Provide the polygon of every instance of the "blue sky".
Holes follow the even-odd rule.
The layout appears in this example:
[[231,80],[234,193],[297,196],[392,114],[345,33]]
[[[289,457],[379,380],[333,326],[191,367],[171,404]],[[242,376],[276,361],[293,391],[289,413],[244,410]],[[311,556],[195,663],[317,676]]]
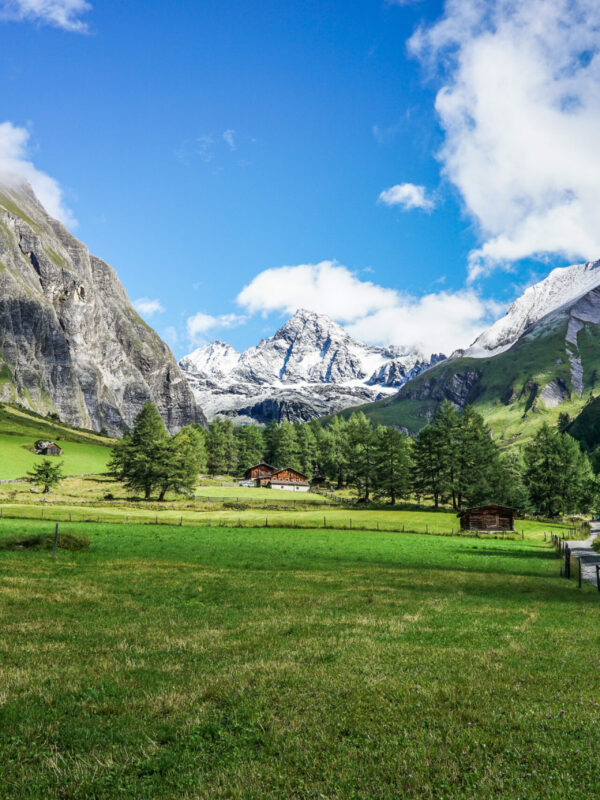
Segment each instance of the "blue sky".
[[[211,0],[189,3],[58,0],[0,0],[0,76],[5,126],[4,163],[16,169],[30,161],[59,184],[63,217],[67,208],[78,223],[74,233],[114,267],[143,314],[181,357],[196,344],[219,337],[242,349],[270,334],[300,303],[330,314],[364,340],[441,350],[465,345],[527,284],[556,265],[600,256],[597,131],[600,126],[596,48],[599,12],[589,0],[534,0],[519,12],[506,0],[490,0],[484,15],[477,0],[385,2]],[[574,23],[565,35],[564,20],[572,11]]]

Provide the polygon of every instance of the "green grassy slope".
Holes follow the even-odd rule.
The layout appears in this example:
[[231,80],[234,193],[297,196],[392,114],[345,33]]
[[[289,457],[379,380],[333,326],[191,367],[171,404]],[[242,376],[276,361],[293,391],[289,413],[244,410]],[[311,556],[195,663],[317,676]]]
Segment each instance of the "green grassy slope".
[[[423,373],[404,387],[393,398],[362,406],[361,410],[377,423],[403,426],[416,433],[427,423],[443,399],[447,398],[459,405],[471,403],[483,413],[496,435],[505,446],[528,439],[544,420],[554,424],[562,411],[575,416],[583,407],[597,387],[600,374],[600,326],[587,323],[579,335],[579,354],[582,358],[584,391],[580,397],[575,391],[571,379],[571,370],[565,345],[566,321],[560,320],[536,329],[524,336],[509,350],[494,357],[480,359],[458,358],[444,362]],[[570,395],[558,406],[549,409],[539,394],[550,381],[557,381],[565,386]]]
[[[60,552],[54,564],[47,552],[0,551],[0,591],[3,607],[3,634],[0,640],[0,797],[14,800],[195,798],[261,800],[322,797],[385,800],[392,797],[549,799],[600,795],[597,749],[600,679],[594,654],[600,644],[600,604],[595,590],[558,578],[559,562],[544,544],[360,533],[179,529],[73,524],[64,528],[90,536],[90,551]],[[0,538],[18,533],[23,523],[0,521]],[[48,525],[27,523],[26,532],[48,530]]]
[[35,441],[39,439],[47,439],[55,441],[62,447],[64,470],[66,474],[92,473],[104,471],[110,455],[108,446],[111,441],[90,431],[75,429],[60,423],[54,423],[33,413],[0,403],[0,480],[21,477],[44,457],[35,454],[32,450]]

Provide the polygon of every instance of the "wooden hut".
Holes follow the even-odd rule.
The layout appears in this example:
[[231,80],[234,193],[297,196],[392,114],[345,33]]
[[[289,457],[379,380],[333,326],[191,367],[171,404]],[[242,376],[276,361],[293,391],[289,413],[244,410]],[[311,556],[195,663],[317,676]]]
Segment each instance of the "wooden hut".
[[461,530],[496,531],[514,531],[514,523],[515,509],[495,504],[489,504],[466,509],[462,511],[457,515],[460,519]]
[[285,468],[274,473],[270,476],[268,484],[269,488],[293,491],[302,491],[306,492],[310,490],[310,485],[307,476],[292,468]]
[[271,476],[277,472],[277,468],[270,465],[265,462],[262,462],[248,469],[244,474],[244,479],[247,481],[253,481],[258,486],[262,486],[267,485]]
[[45,455],[60,456],[62,453],[62,449],[55,442],[49,441],[38,441],[35,445],[36,454]]

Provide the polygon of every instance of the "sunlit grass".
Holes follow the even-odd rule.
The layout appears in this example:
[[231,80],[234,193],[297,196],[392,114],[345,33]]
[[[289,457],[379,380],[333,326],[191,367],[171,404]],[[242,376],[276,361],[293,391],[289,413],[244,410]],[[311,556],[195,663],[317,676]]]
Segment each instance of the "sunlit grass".
[[[596,759],[599,704],[600,604],[595,591],[558,578],[559,563],[548,546],[532,541],[487,541],[378,533],[95,525],[78,523],[64,528],[90,537],[90,551],[60,552],[55,563],[47,552],[0,552],[0,601],[3,617],[0,644],[0,797],[19,798],[254,798],[514,798],[596,797],[600,789]],[[0,537],[52,529],[47,523],[0,520]]]

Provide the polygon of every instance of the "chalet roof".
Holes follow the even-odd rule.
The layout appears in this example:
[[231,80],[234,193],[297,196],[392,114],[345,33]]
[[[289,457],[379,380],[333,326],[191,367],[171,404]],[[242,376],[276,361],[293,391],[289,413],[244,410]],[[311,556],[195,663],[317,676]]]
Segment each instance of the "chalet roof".
[[246,472],[249,472],[259,467],[266,467],[274,472],[278,472],[277,468],[265,462],[259,462],[259,463],[252,466],[247,469]]
[[302,473],[298,470],[294,468],[290,467],[285,467],[278,470],[272,474],[271,479],[282,473],[287,471],[292,472],[302,477],[305,481],[309,482],[307,476]]
[[457,513],[457,517],[461,517],[469,513],[481,511],[491,510],[505,512],[515,515],[516,511],[514,508],[502,505],[496,504],[487,504],[465,509]]

